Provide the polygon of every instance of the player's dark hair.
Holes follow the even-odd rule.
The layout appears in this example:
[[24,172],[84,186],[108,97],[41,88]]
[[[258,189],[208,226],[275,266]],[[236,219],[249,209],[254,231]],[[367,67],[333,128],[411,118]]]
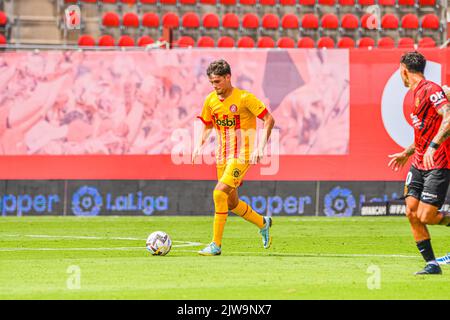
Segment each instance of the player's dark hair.
[[414,52],[408,52],[404,54],[403,55],[400,62],[405,65],[408,71],[412,73],[424,73],[425,68],[426,64],[426,60],[424,56],[420,53],[416,51],[412,51]]
[[208,67],[206,72],[208,77],[214,74],[220,76],[231,75],[231,67],[225,60],[221,59],[219,60],[213,61]]

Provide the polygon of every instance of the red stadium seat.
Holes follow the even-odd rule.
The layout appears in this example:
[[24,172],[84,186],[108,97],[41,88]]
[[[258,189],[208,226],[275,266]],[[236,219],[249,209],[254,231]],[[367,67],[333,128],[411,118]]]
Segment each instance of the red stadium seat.
[[375,5],[376,1],[377,0],[358,0],[359,5],[362,6],[368,6]]
[[379,23],[379,22],[376,16],[368,13],[366,14],[364,14],[361,18],[361,27],[364,29],[376,29]]
[[110,35],[102,35],[99,39],[98,41],[98,45],[101,46],[114,46],[115,44],[115,42],[114,38]]
[[338,48],[354,48],[355,46],[355,40],[354,42],[353,38],[347,37],[343,37],[339,39],[337,45]]
[[122,2],[120,3],[126,4],[132,6],[130,5],[135,5],[137,1],[138,0],[119,0]]
[[240,25],[239,24],[239,18],[236,14],[232,13],[228,13],[222,16],[222,24],[223,28],[234,29],[238,29]]
[[226,36],[222,36],[224,37],[220,37],[217,42],[217,46],[221,48],[231,48],[235,46],[234,39],[230,37]]
[[112,4],[116,4],[117,2],[117,0],[99,0],[99,2]]
[[436,43],[434,39],[430,37],[424,37],[419,40],[418,47],[421,48],[432,48],[436,47]]
[[398,5],[403,6],[415,6],[416,2],[416,0],[398,0]]
[[339,26],[339,22],[338,18],[335,14],[331,13],[329,13],[324,15],[323,15],[321,19],[321,27],[325,29],[337,29]]
[[316,4],[316,0],[299,0],[299,4],[303,6],[314,6]]
[[188,36],[183,36],[179,38],[177,42],[178,47],[182,48],[193,47],[195,46],[195,41],[192,37]]
[[369,37],[363,37],[358,40],[358,47],[361,48],[375,47],[375,40]]
[[200,26],[200,20],[197,14],[193,12],[189,12],[185,14],[184,14],[182,18],[182,27],[185,28],[199,28]]
[[439,17],[434,14],[425,14],[422,18],[421,23],[421,27],[424,29],[431,29],[435,30],[439,29],[440,25]]
[[81,46],[95,46],[96,44],[95,40],[92,36],[88,35],[81,35],[78,40],[78,45]]
[[177,4],[177,0],[159,0],[160,4],[165,5],[175,5]]
[[386,14],[382,17],[381,22],[381,27],[384,29],[398,29],[399,25],[399,21],[397,17],[393,14]]
[[123,35],[119,38],[118,45],[118,46],[123,47],[133,47],[135,46],[135,42],[133,38],[131,36],[127,35]]
[[237,4],[237,0],[220,0],[220,3],[225,6],[236,6]]
[[413,49],[414,47],[415,42],[413,38],[407,37],[403,37],[399,39],[397,47],[400,48],[408,48]]
[[295,6],[297,4],[297,0],[280,0],[279,2],[281,6]]
[[275,42],[271,37],[263,36],[264,37],[260,37],[257,42],[257,47],[260,48],[274,48],[275,46]]
[[421,7],[424,6],[436,6],[436,0],[419,0],[419,4]]
[[239,0],[239,4],[241,5],[250,6],[255,6],[257,5],[257,1],[255,0]]
[[296,15],[294,14],[288,13],[283,16],[281,21],[281,25],[283,29],[298,29],[299,27],[299,21]]
[[119,27],[120,25],[120,19],[118,14],[114,12],[108,12],[103,15],[102,23],[104,27]]
[[208,36],[202,36],[201,38],[200,36],[197,42],[197,47],[208,48],[215,47],[215,44],[214,39]]
[[357,1],[353,0],[339,0],[338,2],[340,6],[353,6],[357,3],[354,3]]
[[317,48],[330,48],[330,49],[335,47],[335,42],[333,38],[329,37],[320,37],[317,43]]
[[282,48],[295,48],[295,42],[292,38],[288,37],[280,37],[277,41],[277,47]]
[[336,0],[318,0],[318,4],[320,5],[327,6],[334,6],[336,4]]
[[341,18],[341,27],[344,29],[349,29],[353,30],[358,28],[359,26],[359,22],[358,18],[354,14],[348,13],[349,14],[344,14]]
[[0,35],[0,45],[4,45],[7,44],[7,40],[5,36],[1,34]]
[[218,29],[220,26],[219,16],[217,14],[213,13],[207,13],[203,16],[202,20],[202,24],[204,28],[211,29]]
[[130,12],[123,14],[122,22],[124,27],[137,28],[139,28],[139,17],[134,13]]
[[383,37],[378,40],[378,47],[381,48],[394,48],[395,46],[395,40],[390,37]]
[[197,0],[180,0],[179,2],[181,6],[186,5],[195,5],[197,4]]
[[419,27],[419,21],[418,17],[414,14],[410,13],[403,16],[401,20],[401,28],[406,29],[418,29]]
[[262,6],[270,6],[275,7],[277,4],[277,0],[259,0],[259,4]]
[[178,28],[179,26],[179,18],[177,14],[172,12],[167,12],[162,18],[162,24],[164,27],[171,28]]
[[160,24],[159,17],[156,13],[145,13],[142,18],[142,24],[144,27],[151,28],[158,28]]
[[319,27],[319,21],[318,17],[313,14],[309,13],[304,15],[301,21],[301,27],[305,29],[318,29]]
[[378,3],[381,6],[395,6],[396,4],[396,0],[379,0]]
[[0,12],[0,26],[5,26],[8,22],[8,18],[5,12],[1,11]]
[[252,38],[247,36],[244,36],[239,39],[238,38],[237,47],[240,48],[253,48],[255,47],[255,43],[253,39]]
[[314,48],[315,46],[314,40],[312,38],[308,37],[303,37],[299,39],[297,44],[298,48]]
[[142,47],[145,46],[152,44],[155,42],[154,39],[147,35],[143,35],[145,36],[140,37],[138,41],[138,46]]
[[200,4],[207,5],[215,5],[217,4],[217,0],[199,0]]
[[270,13],[266,13],[262,18],[262,27],[265,29],[278,29],[279,27],[279,19],[277,15]]
[[259,19],[257,15],[253,13],[248,13],[244,15],[242,19],[242,27],[248,29],[257,29],[259,26]]

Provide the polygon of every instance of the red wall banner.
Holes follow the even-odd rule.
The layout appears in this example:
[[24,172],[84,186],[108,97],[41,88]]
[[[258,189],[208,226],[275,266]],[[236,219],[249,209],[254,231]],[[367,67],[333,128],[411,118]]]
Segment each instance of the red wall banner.
[[[177,142],[173,140],[172,124],[181,130],[178,138],[183,141],[183,135],[192,135],[194,124],[190,119],[200,112],[204,97],[211,90],[204,70],[210,61],[223,57],[231,63],[234,84],[252,92],[268,106],[274,116],[279,132],[272,137],[280,143],[276,149],[268,145],[269,153],[279,153],[266,158],[262,164],[253,166],[247,174],[248,180],[291,180],[398,181],[404,179],[407,169],[395,174],[387,166],[389,154],[401,151],[412,138],[407,119],[409,95],[398,77],[399,60],[404,51],[396,49],[354,50],[310,50],[278,51],[252,50],[239,51],[211,51],[199,50],[144,53],[140,52],[35,54],[29,53],[0,53],[0,179],[144,179],[167,180],[215,180],[215,166],[211,164],[191,164],[186,153],[192,146],[184,145],[184,156],[173,155]],[[449,52],[446,48],[421,50],[428,60],[425,76],[433,81],[444,84],[450,83]],[[152,99],[156,99],[160,108],[151,108]]]

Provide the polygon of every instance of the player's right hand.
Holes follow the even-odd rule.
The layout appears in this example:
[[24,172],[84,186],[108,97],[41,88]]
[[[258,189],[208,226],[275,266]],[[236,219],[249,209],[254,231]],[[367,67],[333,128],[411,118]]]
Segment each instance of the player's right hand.
[[409,156],[404,152],[400,152],[402,153],[397,153],[389,155],[387,156],[392,159],[390,161],[388,164],[388,168],[389,166],[393,171],[397,171],[401,169],[407,162],[409,158]]

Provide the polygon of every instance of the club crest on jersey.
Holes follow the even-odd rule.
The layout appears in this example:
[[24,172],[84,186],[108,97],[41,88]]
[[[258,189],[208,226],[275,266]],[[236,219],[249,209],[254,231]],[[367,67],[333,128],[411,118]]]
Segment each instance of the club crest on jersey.
[[418,107],[420,104],[420,99],[418,98],[416,98],[415,105],[415,107]]
[[233,103],[230,107],[230,111],[234,113],[237,112],[237,108],[238,109],[236,105],[234,104]]

